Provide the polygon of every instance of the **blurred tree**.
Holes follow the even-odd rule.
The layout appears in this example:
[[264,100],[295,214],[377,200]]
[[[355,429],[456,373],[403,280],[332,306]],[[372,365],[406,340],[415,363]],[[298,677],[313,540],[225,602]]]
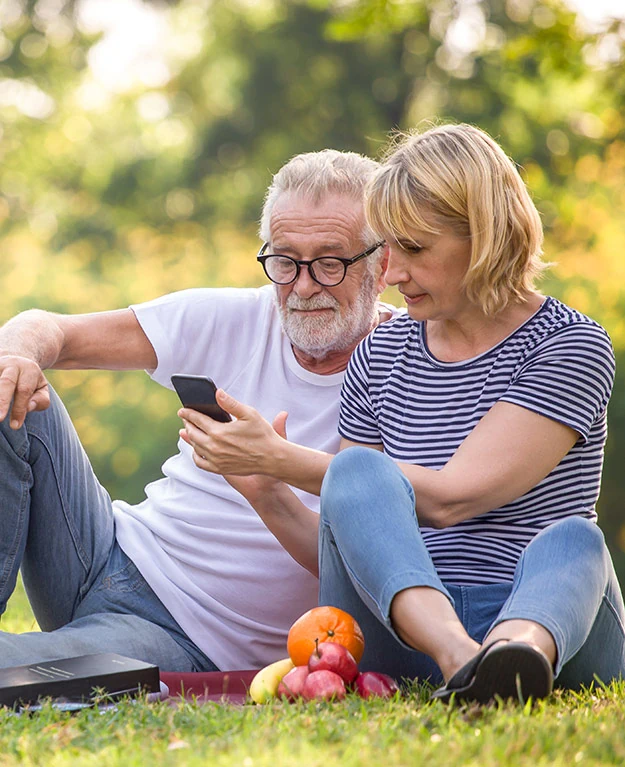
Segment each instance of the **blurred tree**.
[[[625,248],[624,21],[588,31],[565,5],[553,0],[186,0],[175,3],[151,3],[166,17],[168,34],[155,68],[127,88],[106,88],[93,74],[102,39],[80,16],[90,0],[1,0],[0,5],[0,232],[3,256],[0,266],[4,300],[0,321],[33,305],[64,312],[106,310],[195,285],[252,285],[265,281],[254,260],[256,221],[271,174],[293,154],[330,146],[378,155],[391,129],[408,128],[426,119],[474,122],[492,133],[521,166],[546,223],[548,259],[558,262],[544,288],[600,320],[612,334],[620,361],[625,353],[625,266],[621,254]],[[137,500],[173,447],[178,428],[175,396],[151,383],[144,374],[54,372],[50,377],[62,391],[99,476],[114,496]],[[625,453],[625,390],[619,377],[610,414],[611,432],[600,515],[625,578],[625,531],[621,510],[623,485],[619,469]]]

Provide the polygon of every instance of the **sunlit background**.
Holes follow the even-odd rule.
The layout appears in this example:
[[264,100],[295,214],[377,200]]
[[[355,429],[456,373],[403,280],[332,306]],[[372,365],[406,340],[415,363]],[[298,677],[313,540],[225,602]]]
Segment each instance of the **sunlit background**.
[[[32,305],[66,313],[107,310],[196,285],[257,285],[265,281],[255,261],[257,216],[272,173],[293,154],[330,146],[378,155],[390,131],[430,119],[474,122],[493,134],[521,167],[545,222],[548,260],[557,262],[543,288],[602,322],[612,335],[620,364],[610,415],[610,436],[600,514],[621,578],[625,579],[624,463],[625,459],[625,122],[625,3],[621,0],[225,0],[146,2],[137,0],[0,0],[0,283],[3,297],[0,322]],[[176,397],[139,373],[51,373],[65,399],[99,475],[113,496],[140,500],[145,483],[159,475],[160,462],[173,451],[177,436]]]

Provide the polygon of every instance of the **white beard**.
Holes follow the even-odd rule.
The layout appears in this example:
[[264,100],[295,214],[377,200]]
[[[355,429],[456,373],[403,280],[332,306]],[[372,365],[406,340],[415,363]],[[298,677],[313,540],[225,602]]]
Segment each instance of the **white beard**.
[[[362,279],[361,290],[351,308],[342,310],[338,300],[325,291],[308,299],[301,298],[292,292],[282,305],[276,293],[276,298],[283,328],[293,346],[314,358],[321,359],[331,352],[351,348],[373,328],[378,296],[374,276],[366,272]],[[291,310],[311,310],[332,308],[332,313],[326,312],[322,315],[312,316],[303,316]]]

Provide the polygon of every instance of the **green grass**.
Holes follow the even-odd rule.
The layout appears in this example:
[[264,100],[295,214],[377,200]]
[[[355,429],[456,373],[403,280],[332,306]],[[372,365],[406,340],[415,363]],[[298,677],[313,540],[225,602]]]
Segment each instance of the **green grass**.
[[[338,765],[342,767],[420,765],[431,767],[498,767],[502,765],[527,766],[625,765],[625,684],[616,684],[579,694],[559,693],[531,708],[509,705],[455,709],[427,701],[428,688],[414,686],[402,700],[364,702],[352,695],[343,703],[252,706],[231,706],[183,704],[175,707],[162,703],[123,702],[113,711],[102,713],[90,709],[75,715],[64,714],[48,707],[33,715],[16,716],[6,710],[0,711],[0,767],[11,765],[42,765],[58,767],[69,765],[119,766],[176,764],[227,767],[274,767],[289,765],[308,767]],[[31,630],[35,626],[21,587],[12,599],[1,626],[5,630]]]

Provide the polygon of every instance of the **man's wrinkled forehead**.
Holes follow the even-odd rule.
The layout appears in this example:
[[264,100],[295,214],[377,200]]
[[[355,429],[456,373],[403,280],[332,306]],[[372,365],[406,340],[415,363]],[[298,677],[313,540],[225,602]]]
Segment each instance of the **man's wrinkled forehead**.
[[286,193],[277,199],[273,208],[270,219],[270,235],[272,243],[282,237],[297,237],[304,236],[319,237],[324,235],[331,240],[352,240],[360,238],[364,225],[364,207],[363,202],[345,194],[330,193],[319,200],[314,200],[300,194]]

